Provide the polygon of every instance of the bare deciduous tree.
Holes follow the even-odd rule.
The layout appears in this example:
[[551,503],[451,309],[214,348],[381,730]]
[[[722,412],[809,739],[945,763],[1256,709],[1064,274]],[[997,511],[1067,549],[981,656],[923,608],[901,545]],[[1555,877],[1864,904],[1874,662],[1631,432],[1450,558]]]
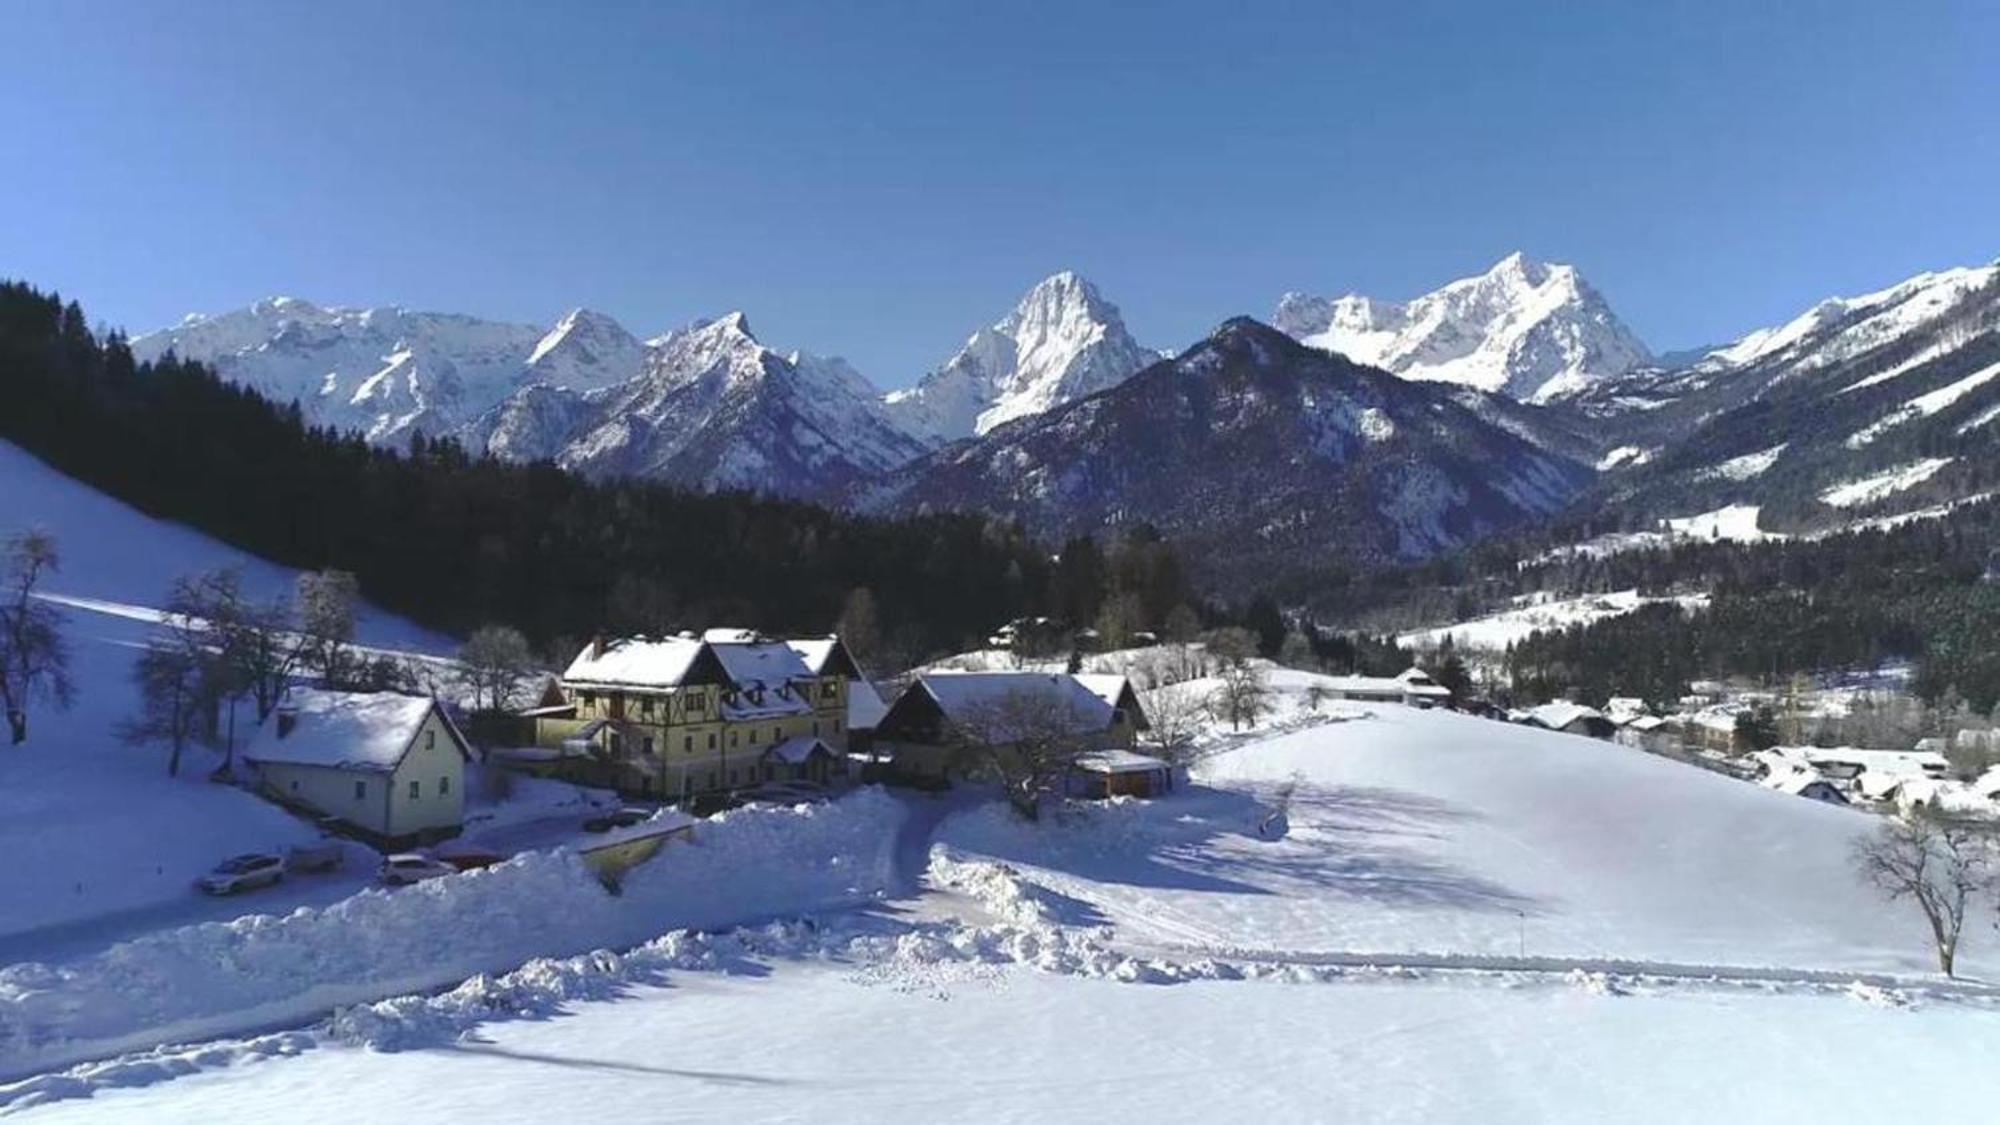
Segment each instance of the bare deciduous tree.
[[535,667],[528,640],[517,630],[505,625],[487,625],[474,632],[459,651],[463,682],[471,693],[474,710],[498,711],[503,710]]
[[201,737],[207,710],[201,664],[198,654],[165,638],[158,638],[137,657],[132,673],[140,698],[140,713],[120,723],[117,731],[122,740],[135,745],[162,743],[171,749],[167,769],[170,776],[177,776],[186,746]]
[[343,686],[351,672],[351,654],[348,647],[353,637],[358,584],[352,574],[333,569],[299,575],[296,598],[299,620],[299,631],[304,644],[304,662],[318,671],[330,686]]
[[1077,758],[1095,747],[1088,735],[1091,725],[1081,713],[1026,693],[1011,693],[966,709],[953,726],[952,737],[960,768],[967,776],[997,781],[1015,810],[1026,819],[1037,820],[1043,798],[1061,793],[1064,781]]
[[1248,725],[1252,726],[1270,709],[1268,679],[1263,667],[1248,657],[1225,662],[1218,672],[1219,684],[1211,694],[1209,705],[1216,719],[1230,723],[1233,731]]
[[0,542],[0,619],[0,706],[4,706],[11,744],[19,745],[28,739],[29,704],[39,699],[66,710],[74,700],[74,685],[68,670],[68,650],[61,633],[60,611],[34,596],[41,579],[60,569],[60,556],[53,536],[38,530],[13,535]]
[[1144,704],[1149,726],[1147,737],[1158,756],[1175,766],[1187,765],[1209,713],[1208,702],[1194,686],[1189,684],[1169,684],[1147,693]]
[[1907,897],[1916,901],[1931,929],[1940,971],[1951,977],[1968,902],[1975,890],[1992,883],[1993,841],[1990,825],[1919,810],[1889,821],[1856,845],[1854,863],[1863,879],[1895,900]]

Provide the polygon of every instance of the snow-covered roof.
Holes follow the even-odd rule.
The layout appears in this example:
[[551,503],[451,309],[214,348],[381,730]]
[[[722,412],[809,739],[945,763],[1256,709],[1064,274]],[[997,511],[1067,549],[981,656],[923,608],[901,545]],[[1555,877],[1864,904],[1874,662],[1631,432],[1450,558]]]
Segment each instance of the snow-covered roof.
[[1949,761],[1941,754],[1930,751],[1903,751],[1877,750],[1848,747],[1825,748],[1817,747],[1787,747],[1779,750],[1817,766],[1839,763],[1858,765],[1864,772],[1916,776],[1941,774],[1949,769]]
[[1629,728],[1643,732],[1647,732],[1659,729],[1668,725],[1668,720],[1658,716],[1642,714],[1630,718],[1623,724]]
[[789,639],[785,642],[799,657],[806,666],[816,674],[823,672],[828,661],[839,644],[838,637],[829,636],[823,638]]
[[1561,730],[1580,719],[1593,718],[1603,718],[1602,713],[1593,708],[1567,701],[1555,701],[1531,708],[1529,714],[1531,721],[1553,730]]
[[[1069,729],[1080,731],[1099,730],[1111,725],[1114,707],[1071,674],[1022,671],[992,672],[944,672],[927,673],[919,677],[917,684],[935,700],[948,719],[957,724],[989,725],[1007,717],[992,713],[993,709],[1017,700],[1027,702],[1050,715],[1066,716]],[[984,737],[1005,741],[1013,732],[982,730]]]
[[1098,673],[1078,673],[1072,678],[1112,707],[1117,707],[1122,696],[1129,688],[1129,680],[1125,675]]
[[[1427,698],[1441,698],[1450,696],[1450,690],[1427,680],[1428,676],[1413,668],[1395,677],[1376,677],[1355,675],[1326,677],[1326,686],[1334,691],[1353,694],[1393,697],[1413,696]],[[1412,671],[1424,677],[1422,680],[1410,678]]]
[[804,764],[816,751],[832,757],[832,750],[818,737],[808,735],[790,738],[775,745],[766,751],[765,758],[778,760],[792,765]]
[[872,684],[864,679],[854,679],[849,682],[848,690],[846,722],[849,730],[873,730],[889,708]]
[[1155,772],[1169,768],[1167,763],[1161,759],[1124,750],[1102,750],[1079,755],[1074,761],[1075,768],[1089,772],[1111,774]]
[[587,645],[561,677],[565,683],[653,688],[671,688],[680,686],[704,649],[703,641],[685,637],[670,637],[661,639],[627,638]]
[[[390,693],[356,693],[294,688],[259,728],[243,752],[249,761],[381,772],[393,771],[401,762],[420,727],[436,705],[431,698]],[[447,720],[446,728],[464,751],[462,741]]]
[[1838,788],[1814,771],[1807,769],[1793,769],[1773,773],[1761,782],[1764,786],[1786,794],[1797,796],[1816,785],[1825,785],[1837,792]]
[[783,641],[758,639],[737,641],[710,641],[710,646],[722,663],[731,680],[742,688],[759,684],[774,687],[798,680],[811,679],[814,674],[791,645]]

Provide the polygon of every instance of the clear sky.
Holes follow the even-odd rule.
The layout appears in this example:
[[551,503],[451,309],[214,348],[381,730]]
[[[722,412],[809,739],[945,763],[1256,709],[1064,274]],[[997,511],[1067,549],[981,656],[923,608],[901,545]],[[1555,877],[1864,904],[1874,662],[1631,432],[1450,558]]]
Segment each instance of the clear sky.
[[739,307],[767,344],[845,355],[882,385],[907,384],[1047,272],[1073,267],[1099,283],[1145,343],[1181,348],[1231,314],[1267,316],[1284,289],[1408,297],[1514,251],[1577,265],[1655,349],[1717,341],[1792,315],[1824,295],[1877,288],[1916,271],[2000,257],[2000,4],[1850,3],[1034,3],[581,4],[0,1],[0,271],[81,298],[96,316],[136,331],[282,293],[333,303],[389,303],[543,323],[577,303],[607,310],[641,335]]

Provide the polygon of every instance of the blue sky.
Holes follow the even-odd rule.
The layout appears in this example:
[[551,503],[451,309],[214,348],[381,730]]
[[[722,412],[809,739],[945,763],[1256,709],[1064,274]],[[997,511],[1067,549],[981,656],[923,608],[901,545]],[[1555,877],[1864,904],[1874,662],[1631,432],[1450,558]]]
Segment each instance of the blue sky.
[[108,321],[137,331],[281,292],[333,303],[394,303],[544,323],[575,303],[603,308],[642,334],[741,307],[766,343],[847,356],[882,385],[907,384],[1046,272],[1073,267],[1099,283],[1144,342],[1180,348],[1234,313],[1266,316],[1286,288],[1407,297],[1520,250],[1579,266],[1646,341],[1663,349],[1729,338],[1835,293],[1873,289],[1919,270],[2000,257],[2000,6],[1915,4],[937,3],[879,4],[139,3],[15,0],[7,5],[0,83],[0,273],[59,288]]

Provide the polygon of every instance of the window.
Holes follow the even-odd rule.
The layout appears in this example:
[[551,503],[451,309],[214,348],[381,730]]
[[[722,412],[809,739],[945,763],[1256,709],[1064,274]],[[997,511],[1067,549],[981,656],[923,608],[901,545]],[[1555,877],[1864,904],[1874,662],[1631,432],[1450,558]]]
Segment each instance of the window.
[[707,749],[715,749],[717,746],[717,734],[714,732],[710,732],[707,737]]
[[419,780],[412,779],[408,784],[408,797],[412,800],[420,799],[421,795],[421,789]]
[[738,732],[731,730],[729,743],[732,748],[738,744]]
[[697,692],[686,697],[685,710],[691,713],[701,713],[705,711],[706,703],[705,693]]
[[354,799],[358,801],[366,798],[366,781],[356,781],[354,784]]
[[652,755],[655,747],[655,739],[651,736],[646,736],[643,740],[643,753],[646,755]]
[[299,781],[295,779],[290,782],[290,790],[295,793],[299,791]]
[[838,689],[837,682],[833,681],[829,681],[822,684],[820,691],[821,700],[832,700],[836,698],[838,694]]
[[684,737],[684,752],[689,753],[693,753],[693,739],[691,734]]
[[833,720],[833,730],[835,733],[839,733],[841,729],[841,720],[837,718]]
[[425,737],[425,749],[430,750],[435,749],[435,730],[427,730]]
[[447,796],[450,792],[450,777],[446,775],[440,777],[438,787],[438,792],[440,796]]
[[757,732],[754,727],[748,731],[748,739],[750,744],[754,745],[757,741]]
[[582,705],[585,709],[589,709],[595,705],[595,695],[591,692],[583,692],[580,697]]

